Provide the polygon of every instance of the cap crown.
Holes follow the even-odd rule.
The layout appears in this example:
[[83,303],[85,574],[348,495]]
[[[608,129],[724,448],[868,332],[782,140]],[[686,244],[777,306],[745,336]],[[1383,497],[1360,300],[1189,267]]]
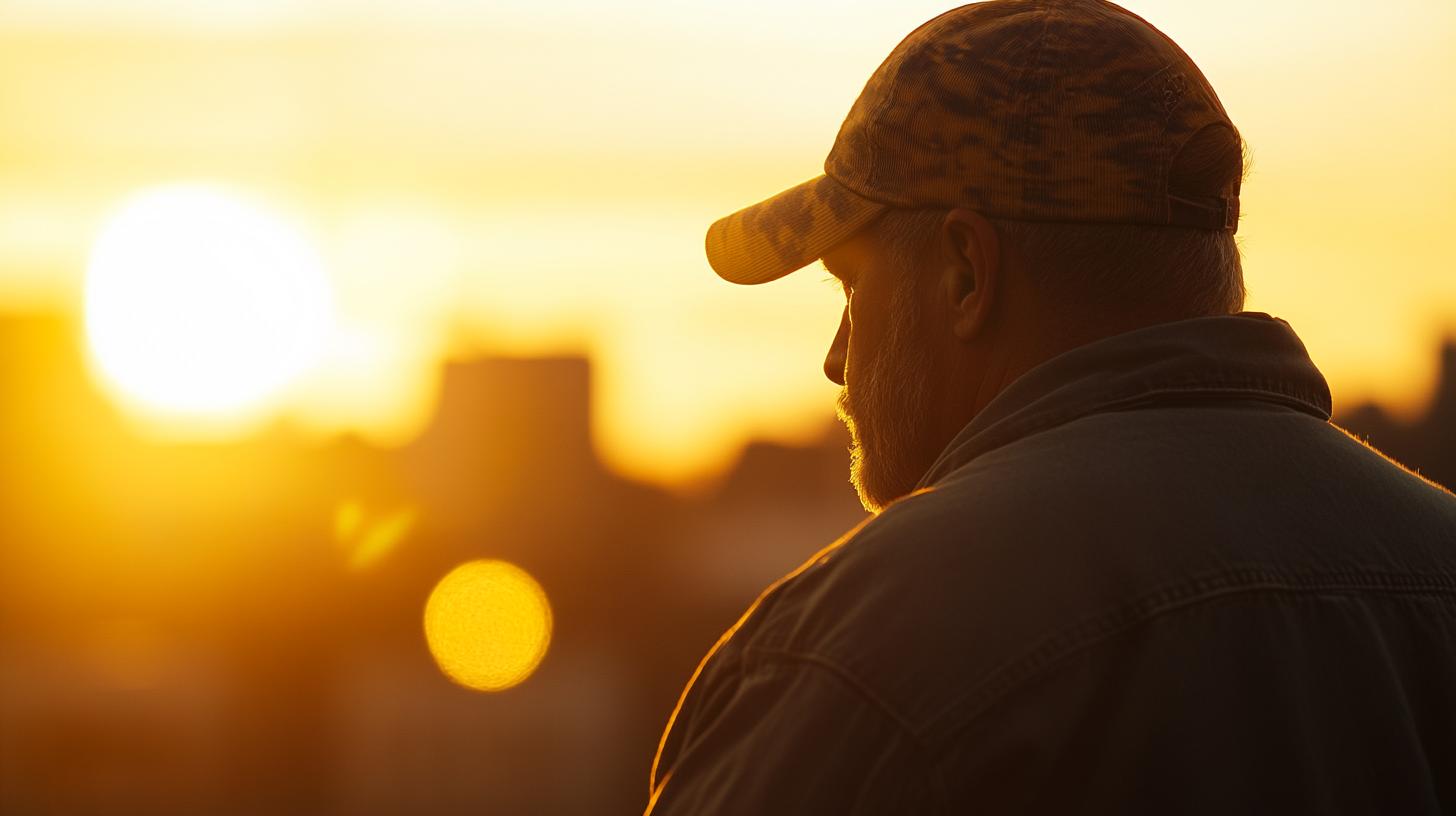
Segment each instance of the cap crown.
[[1236,157],[1240,138],[1210,85],[1189,57],[1172,40],[1132,13],[1102,0],[997,0],[957,8],[922,25],[896,47],[868,82],[845,121],[824,167],[827,175],[864,197],[896,207],[967,207],[992,217],[1022,220],[1172,224],[1209,229],[1236,229],[1241,165],[1236,162],[1211,190],[1170,190],[1170,169],[1181,148],[1196,134],[1229,142]]

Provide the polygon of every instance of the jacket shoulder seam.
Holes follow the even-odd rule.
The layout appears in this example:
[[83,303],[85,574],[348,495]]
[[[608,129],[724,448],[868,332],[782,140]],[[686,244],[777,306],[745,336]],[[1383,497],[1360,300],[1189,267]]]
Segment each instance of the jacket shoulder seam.
[[1109,642],[1161,617],[1220,599],[1238,595],[1300,595],[1321,593],[1404,594],[1442,595],[1456,599],[1456,575],[1443,573],[1414,574],[1389,572],[1331,572],[1314,575],[1295,575],[1260,567],[1244,567],[1210,574],[1147,594],[1140,599],[1057,630],[1040,639],[1023,652],[999,665],[967,691],[927,721],[947,724],[943,734],[936,738],[923,734],[923,742],[931,749],[965,728],[995,707],[1001,700],[1026,685],[1040,679],[1074,657]]
[[874,691],[870,686],[849,670],[820,655],[777,649],[751,647],[743,650],[740,659],[746,663],[797,663],[817,668],[834,677],[872,707],[877,709],[901,731],[921,751],[927,750],[928,746],[907,718],[899,713],[890,703]]
[[[924,738],[912,725],[908,718],[901,714],[870,686],[851,671],[831,660],[817,654],[776,649],[749,647],[740,652],[739,659],[746,668],[754,664],[798,664],[817,669],[836,679],[856,696],[881,713],[913,747],[923,760],[931,756],[929,745]],[[938,764],[926,761],[918,764],[940,809],[946,808],[948,795]]]

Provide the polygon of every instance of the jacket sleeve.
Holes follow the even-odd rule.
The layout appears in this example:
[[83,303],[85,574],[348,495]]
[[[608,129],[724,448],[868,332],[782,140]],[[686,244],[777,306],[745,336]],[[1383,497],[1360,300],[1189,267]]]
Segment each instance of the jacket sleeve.
[[831,665],[805,656],[779,656],[710,661],[690,686],[663,739],[656,766],[649,816],[706,816],[794,814],[879,814],[892,812],[926,814],[941,812],[934,777],[911,731],[859,687],[853,678]]

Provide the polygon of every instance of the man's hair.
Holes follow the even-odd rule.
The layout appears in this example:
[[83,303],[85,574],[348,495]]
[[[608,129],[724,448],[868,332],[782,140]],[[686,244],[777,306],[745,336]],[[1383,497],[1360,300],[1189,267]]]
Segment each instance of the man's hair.
[[[1046,303],[1071,315],[1124,314],[1169,320],[1240,312],[1246,296],[1239,248],[1233,233],[1183,227],[1134,224],[1035,222],[989,218],[1003,242],[1015,247],[1026,260],[1031,283]],[[1170,190],[1186,196],[1211,196],[1223,194],[1231,185],[1236,192],[1243,175],[1244,157],[1235,140],[1222,139],[1211,133],[1196,135],[1175,159],[1170,172]],[[894,209],[877,219],[876,231],[901,269],[920,254],[943,222],[947,209]]]

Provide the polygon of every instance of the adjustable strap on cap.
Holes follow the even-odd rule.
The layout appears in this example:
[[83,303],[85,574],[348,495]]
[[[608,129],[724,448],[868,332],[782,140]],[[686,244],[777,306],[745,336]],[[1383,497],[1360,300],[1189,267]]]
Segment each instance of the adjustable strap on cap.
[[1237,231],[1239,212],[1239,201],[1238,197],[1212,197],[1190,198],[1169,194],[1169,224],[1208,230],[1233,232]]

